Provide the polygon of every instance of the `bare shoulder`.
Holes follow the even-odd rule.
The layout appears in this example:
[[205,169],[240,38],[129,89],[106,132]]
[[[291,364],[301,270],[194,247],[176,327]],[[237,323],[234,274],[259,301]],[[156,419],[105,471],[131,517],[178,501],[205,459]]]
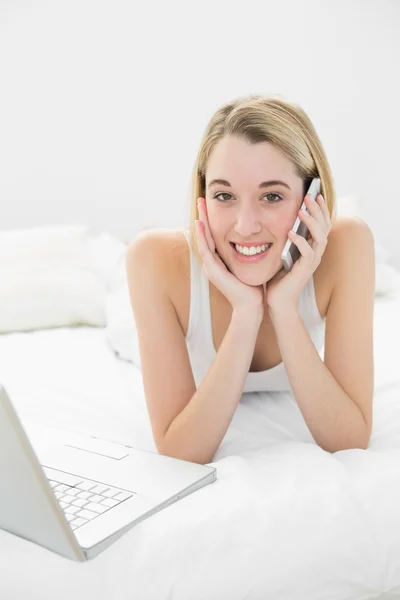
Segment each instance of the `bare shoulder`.
[[151,275],[158,290],[163,290],[175,306],[175,299],[181,289],[184,278],[190,275],[189,255],[187,243],[183,230],[155,228],[140,232],[127,248],[126,265],[128,281],[134,277],[140,282],[141,278]]
[[338,217],[333,224],[328,239],[328,243],[324,255],[326,254],[325,262],[327,267],[332,274],[333,291],[335,287],[343,285],[348,279],[352,272],[365,273],[365,276],[374,278],[375,260],[375,250],[373,233],[367,223],[359,217]]
[[[357,217],[352,217],[338,217],[333,221],[331,230],[328,237],[328,242],[320,263],[314,274],[315,295],[320,314],[325,318],[330,304],[334,289],[341,285],[346,276],[345,271],[349,264],[349,255],[354,255],[354,259],[362,262],[359,253],[360,251],[359,246],[362,239],[366,240],[367,245],[373,245],[372,232],[366,223],[361,219]],[[371,264],[371,260],[367,259],[365,267]],[[372,260],[372,269],[374,264]]]
[[185,247],[186,243],[183,231],[181,230],[155,228],[140,232],[129,244],[127,250],[127,261],[131,260],[140,255],[140,258],[147,257],[159,267],[160,272],[165,272],[165,267],[175,269],[178,262],[184,262],[185,256]]
[[330,246],[330,250],[332,254],[334,253],[337,257],[336,263],[339,268],[344,261],[338,259],[348,257],[348,252],[352,250],[357,250],[368,245],[370,249],[374,249],[374,239],[372,231],[366,222],[361,218],[354,216],[347,216],[345,217],[338,217],[333,224],[329,236],[329,242],[327,248]]

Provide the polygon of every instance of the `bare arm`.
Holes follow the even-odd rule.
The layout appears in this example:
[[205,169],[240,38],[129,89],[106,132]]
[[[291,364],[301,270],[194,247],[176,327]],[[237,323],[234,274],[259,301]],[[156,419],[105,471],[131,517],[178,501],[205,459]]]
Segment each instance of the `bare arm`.
[[[296,308],[280,314],[271,313],[283,361],[299,408],[317,444],[326,451],[333,452],[354,448],[367,449],[371,434],[373,417],[374,376],[373,335],[375,275],[374,244],[373,233],[363,221],[349,217],[339,219],[331,230],[327,256],[335,277],[332,295],[327,309],[324,362],[320,357]],[[362,263],[358,259],[359,255],[363,257]]]
[[152,231],[141,234],[128,250],[126,263],[130,297],[138,335],[142,374],[146,401],[154,438],[158,451],[162,454],[202,464],[210,463],[228,428],[240,399],[253,354],[258,332],[262,319],[262,310],[255,306],[234,308],[231,320],[223,341],[210,368],[197,390],[191,367],[184,333],[168,291],[179,254],[174,235],[163,232]]
[[229,326],[215,359],[199,387],[187,405],[175,418],[170,425],[165,435],[163,446],[163,454],[202,464],[206,464],[211,462],[230,424],[242,394],[245,381],[248,374],[261,321],[261,316],[234,312]]

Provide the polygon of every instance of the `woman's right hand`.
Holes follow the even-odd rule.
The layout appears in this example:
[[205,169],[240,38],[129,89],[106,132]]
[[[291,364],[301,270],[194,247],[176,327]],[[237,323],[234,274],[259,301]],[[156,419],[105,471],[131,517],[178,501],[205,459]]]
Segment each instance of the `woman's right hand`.
[[234,311],[241,309],[256,311],[261,319],[264,313],[265,291],[265,285],[253,286],[245,284],[232,274],[228,270],[216,251],[215,243],[212,236],[209,225],[206,206],[204,198],[199,198],[198,202],[199,220],[195,222],[197,244],[203,263],[203,271],[208,279],[214,284],[229,301]]

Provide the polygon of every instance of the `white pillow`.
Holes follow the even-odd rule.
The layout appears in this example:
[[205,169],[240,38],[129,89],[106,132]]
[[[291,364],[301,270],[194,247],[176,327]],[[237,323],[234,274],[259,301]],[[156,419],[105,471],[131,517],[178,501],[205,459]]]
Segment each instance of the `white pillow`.
[[68,327],[76,325],[105,326],[105,309],[106,287],[98,272],[96,265],[87,248],[88,227],[84,226],[49,226],[40,228],[0,232],[0,333],[6,333],[56,327]]
[[49,226],[26,229],[0,231],[0,264],[2,264],[33,257],[40,257],[57,256],[67,258],[77,255],[79,256],[81,252],[82,243],[86,243],[89,235],[89,228],[84,225],[73,225],[59,226]]
[[130,301],[127,283],[125,282],[121,287],[108,295],[106,303],[106,320],[107,324],[105,330],[106,338],[114,352],[122,359],[133,363],[140,368],[140,359],[139,346],[137,332]]
[[376,264],[376,266],[375,296],[384,296],[396,291],[396,290],[400,290],[400,272],[389,264],[380,263],[382,264]]
[[98,272],[107,287],[107,290],[111,292],[123,284],[124,279],[119,276],[122,270],[122,275],[124,275],[124,271],[120,268],[121,260],[124,265],[125,255],[127,245],[114,236],[108,233],[103,233],[88,239],[88,249],[97,267]]

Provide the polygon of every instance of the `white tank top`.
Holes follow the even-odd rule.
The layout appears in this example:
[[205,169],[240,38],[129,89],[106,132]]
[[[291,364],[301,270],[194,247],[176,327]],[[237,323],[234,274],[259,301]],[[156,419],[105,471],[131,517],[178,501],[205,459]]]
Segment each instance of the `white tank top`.
[[[210,309],[209,281],[202,271],[202,266],[190,245],[188,231],[184,230],[185,235],[190,251],[190,278],[191,282],[189,323],[186,340],[190,361],[196,385],[198,387],[211,366],[216,356],[216,351],[213,343],[211,314]],[[316,302],[313,276],[311,276],[299,297],[298,310],[313,342],[322,359],[324,355],[325,321],[320,314]],[[243,392],[274,391],[292,391],[283,361],[282,361],[276,366],[264,371],[256,372],[249,372],[244,385]]]

